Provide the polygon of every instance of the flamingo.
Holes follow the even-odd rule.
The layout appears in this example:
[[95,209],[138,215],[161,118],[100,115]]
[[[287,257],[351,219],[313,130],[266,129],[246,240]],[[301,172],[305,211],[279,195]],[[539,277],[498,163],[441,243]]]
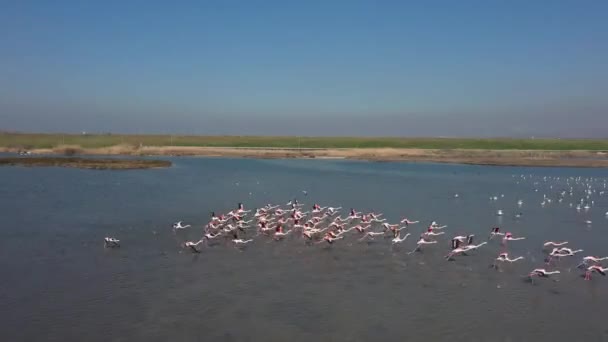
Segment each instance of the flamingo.
[[243,245],[251,242],[254,240],[250,239],[246,240],[240,239],[236,238],[238,239],[232,239],[232,242],[236,244],[234,245]]
[[551,275],[558,274],[561,272],[557,270],[553,271],[547,271],[544,269],[535,269],[529,273],[528,276],[531,281],[534,276],[542,278],[549,278]]
[[402,223],[406,224],[406,226],[410,224],[415,224],[420,222],[418,221],[412,221],[407,218],[405,218],[401,220],[400,223]]
[[608,268],[602,268],[602,267],[597,265],[593,265],[593,266],[588,267],[585,273],[585,280],[591,280],[591,274],[594,272],[601,274],[602,276],[606,276],[606,272],[608,271]]
[[469,244],[462,247],[458,247],[454,249],[446,256],[446,260],[450,260],[453,256],[460,254],[466,255],[466,252],[477,249],[478,248],[488,243],[484,241],[484,242],[481,243],[477,245],[473,245]]
[[104,247],[120,247],[120,240],[110,237],[105,237],[104,240]]
[[368,237],[372,240],[373,240],[375,236],[378,236],[386,234],[383,232],[367,232],[363,237],[358,240],[361,241]]
[[546,261],[548,265],[553,259],[554,258],[558,258],[558,259],[562,257],[573,256],[578,253],[584,251],[581,249],[577,250],[573,250],[569,248],[563,247],[559,248],[554,248],[549,255],[549,256]]
[[568,242],[566,241],[562,242],[558,242],[548,241],[543,244],[544,247],[548,247],[552,246],[555,247],[559,247],[568,244]]
[[433,241],[427,240],[423,237],[425,236],[421,236],[419,240],[417,242],[417,247],[412,251],[408,253],[408,255],[413,253],[417,251],[421,251],[422,245],[435,244],[438,242],[434,240],[431,240]]
[[345,236],[340,236],[332,235],[331,232],[329,232],[323,237],[324,238],[320,241],[316,243],[321,243],[326,242],[330,244],[330,245],[334,243],[334,241],[343,239],[344,237]]
[[392,242],[393,244],[400,243],[406,240],[406,239],[412,234],[408,233],[402,238],[399,236],[396,237],[392,239]]
[[523,240],[526,238],[524,237],[519,237],[517,238],[513,237],[511,233],[509,232],[507,232],[503,238],[502,240],[502,244],[505,245],[509,241],[516,241]]
[[472,234],[467,235],[469,236],[457,236],[453,238],[452,239],[452,249],[454,249],[458,248],[461,244],[466,242],[467,245],[471,245],[473,243],[474,235]]
[[491,229],[490,235],[488,239],[491,239],[495,236],[504,236],[505,234],[500,232],[500,227],[495,227]]
[[173,224],[173,228],[174,230],[183,229],[191,227],[191,225],[187,225],[183,226],[182,223],[182,221],[179,221]]
[[517,257],[513,259],[511,259],[509,258],[508,253],[502,253],[495,259],[498,261],[504,262],[508,262],[512,263],[518,261],[518,260],[522,260],[525,258],[522,256]]
[[577,267],[579,268],[583,266],[587,266],[589,263],[598,264],[602,261],[607,260],[608,260],[608,257],[603,257],[588,256],[584,257],[581,263]]
[[185,247],[189,247],[194,253],[200,253],[200,252],[196,247],[204,241],[203,239],[200,240],[195,243],[190,241],[189,241],[184,244]]

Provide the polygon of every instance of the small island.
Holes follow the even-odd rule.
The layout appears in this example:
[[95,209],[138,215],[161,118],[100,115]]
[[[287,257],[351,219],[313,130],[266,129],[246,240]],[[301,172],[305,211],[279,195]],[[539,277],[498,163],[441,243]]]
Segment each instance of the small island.
[[169,167],[173,164],[169,161],[161,160],[133,159],[121,159],[99,158],[64,157],[8,157],[4,158],[0,158],[0,166],[15,166],[38,167],[66,167],[86,169],[105,170],[120,170],[143,169]]

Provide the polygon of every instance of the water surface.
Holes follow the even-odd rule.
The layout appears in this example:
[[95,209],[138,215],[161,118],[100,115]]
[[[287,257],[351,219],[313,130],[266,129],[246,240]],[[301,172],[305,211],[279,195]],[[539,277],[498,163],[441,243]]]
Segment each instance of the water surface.
[[[533,268],[545,265],[540,247],[546,239],[570,241],[571,246],[602,256],[608,254],[607,199],[599,193],[608,174],[602,169],[527,168],[315,160],[280,160],[171,158],[174,166],[167,169],[120,171],[9,167],[0,169],[0,242],[1,297],[0,308],[2,337],[6,341],[286,341],[418,341],[441,340],[464,341],[608,341],[608,279],[596,275],[589,283],[580,278],[581,272],[573,267],[579,258],[561,261],[557,266],[562,272],[558,282],[539,280],[534,286],[521,278]],[[269,203],[284,204],[295,196],[308,206],[314,203],[383,213],[392,223],[405,216],[422,222],[409,228],[416,237],[432,219],[449,226],[439,244],[414,255],[406,255],[414,247],[415,237],[392,249],[389,239],[378,239],[370,244],[357,242],[355,234],[331,247],[306,245],[296,235],[281,243],[258,238],[243,251],[222,244],[205,249],[197,256],[181,248],[182,242],[198,239],[211,211],[226,212],[242,201],[249,209]],[[509,245],[511,256],[524,255],[527,260],[503,268],[500,272],[488,268],[500,249],[496,240],[469,256],[446,262],[450,236],[471,233],[483,238],[494,225],[528,239]],[[584,184],[592,185],[594,206],[589,211],[572,209],[583,195]],[[105,236],[115,236],[123,242],[120,249],[104,249],[102,241]],[[171,224],[180,219],[196,227],[173,234]],[[558,191],[572,186],[575,193],[558,203]],[[543,195],[554,200],[542,207]],[[497,208],[505,211],[503,218],[495,215]],[[516,206],[519,199],[525,201],[521,209]],[[519,221],[512,215],[523,212]],[[578,181],[565,178],[584,177]]]

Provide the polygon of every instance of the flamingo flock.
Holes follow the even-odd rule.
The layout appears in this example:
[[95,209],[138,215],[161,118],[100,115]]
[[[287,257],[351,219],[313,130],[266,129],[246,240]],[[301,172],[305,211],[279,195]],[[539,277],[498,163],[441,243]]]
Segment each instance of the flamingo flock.
[[[387,222],[382,213],[364,213],[351,209],[343,218],[340,214],[342,207],[325,207],[315,204],[307,211],[303,211],[303,205],[294,199],[284,206],[268,204],[258,209],[251,215],[251,210],[245,210],[244,205],[240,202],[235,210],[219,215],[212,211],[210,220],[203,228],[203,235],[198,241],[186,241],[182,246],[194,253],[201,253],[203,246],[213,246],[213,241],[223,240],[240,249],[255,241],[262,239],[279,242],[291,238],[312,246],[319,244],[333,245],[339,241],[346,240],[371,243],[377,239],[390,239],[391,246],[404,243],[415,232],[410,232],[411,226],[420,222],[405,218],[394,224]],[[452,260],[459,256],[467,256],[490,243],[492,239],[498,236],[502,238],[499,244],[501,249],[491,266],[499,270],[499,264],[512,263],[524,260],[523,256],[511,257],[507,249],[509,243],[526,239],[523,237],[516,237],[510,232],[503,233],[500,227],[492,227],[486,241],[475,244],[475,234],[457,235],[451,238],[445,260]],[[413,250],[406,254],[410,255],[440,243],[441,237],[446,234],[447,225],[440,225],[433,220],[425,230],[421,232]],[[541,249],[547,253],[546,267],[551,267],[553,263],[563,258],[573,256],[584,251],[567,247],[568,241],[548,241],[543,243]],[[591,280],[591,275],[595,273],[605,276],[608,270],[601,265],[601,261],[608,261],[608,257],[585,256],[577,267],[585,270],[584,279]],[[560,270],[548,270],[544,268],[535,268],[526,275],[531,280],[535,278],[549,278],[556,274],[560,274]],[[120,247],[120,240],[110,237],[104,237],[104,246],[110,248]],[[181,220],[172,225],[174,231],[190,228],[192,225],[184,225]],[[409,231],[402,235],[402,231]]]
[[[489,248],[495,239],[499,241],[498,255],[492,260],[491,268],[499,270],[501,265],[511,264],[524,260],[524,255],[511,256],[508,249],[511,244],[527,238],[503,231],[497,226],[492,227],[487,238],[479,243],[475,243],[476,238],[474,234],[456,235],[444,243],[444,236],[449,232],[448,225],[440,225],[434,220],[421,232],[415,232],[411,227],[420,222],[405,217],[395,223],[388,222],[384,215],[373,211],[364,213],[351,208],[343,217],[341,207],[323,206],[315,204],[305,211],[305,205],[294,199],[283,205],[268,204],[253,211],[245,209],[243,203],[238,203],[236,208],[224,214],[211,213],[209,222],[203,227],[202,236],[198,241],[186,241],[182,246],[194,253],[201,253],[203,248],[217,245],[216,241],[223,241],[241,250],[247,246],[260,240],[273,241],[277,243],[288,240],[301,242],[309,246],[343,244],[350,246],[354,243],[373,243],[378,240],[390,242],[389,247],[405,245],[409,237],[417,235],[414,248],[405,254],[410,255],[428,249],[440,249],[444,244],[447,248],[446,260],[453,260],[458,257],[473,255],[478,249]],[[607,184],[604,180],[603,189],[594,188],[594,179],[576,177],[565,178],[565,187],[554,196],[543,194],[540,206],[545,209],[554,203],[559,204],[569,197],[574,197],[575,186],[583,189],[583,194],[576,206],[571,202],[568,207],[588,211],[595,205],[592,195],[604,195]],[[568,247],[569,241],[545,241],[540,249],[546,254],[545,265],[534,269],[524,276],[531,281],[535,278],[551,278],[561,273],[556,267],[564,259],[568,259],[582,253],[583,249],[575,249]],[[608,257],[584,256],[576,268],[584,270],[582,277],[586,280],[591,280],[592,274],[606,275],[608,270],[601,262],[608,262]],[[543,184],[552,181],[560,181],[559,177],[545,177],[533,182],[534,192],[538,193]],[[104,246],[108,248],[120,248],[120,240],[112,237],[104,237]],[[174,233],[180,230],[191,228],[191,225],[178,221],[172,227]],[[504,194],[490,196],[491,203],[504,199]],[[532,180],[532,176],[520,175],[517,184],[528,179]],[[505,211],[500,208],[495,214],[501,218],[505,215]],[[523,206],[524,200],[518,199],[516,203],[518,209]],[[518,220],[524,215],[518,211],[514,217]],[[587,225],[593,224],[590,220],[584,220]],[[454,193],[453,198],[457,199],[461,196]]]

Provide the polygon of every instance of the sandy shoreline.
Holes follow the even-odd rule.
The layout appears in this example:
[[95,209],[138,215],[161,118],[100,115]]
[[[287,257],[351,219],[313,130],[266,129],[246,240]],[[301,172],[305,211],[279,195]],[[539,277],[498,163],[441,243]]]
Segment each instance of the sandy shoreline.
[[[60,146],[50,149],[31,149],[32,154],[108,155],[155,156],[191,156],[278,159],[287,158],[316,159],[350,159],[354,160],[428,162],[482,165],[513,166],[595,167],[608,167],[608,153],[601,151],[554,151],[532,150],[508,150],[434,149],[370,148],[318,149],[268,148],[199,147],[187,146],[165,146],[159,147],[151,146],[135,147],[128,145],[120,145],[110,147],[85,149],[78,146]],[[0,152],[17,152],[17,149],[1,148]]]

